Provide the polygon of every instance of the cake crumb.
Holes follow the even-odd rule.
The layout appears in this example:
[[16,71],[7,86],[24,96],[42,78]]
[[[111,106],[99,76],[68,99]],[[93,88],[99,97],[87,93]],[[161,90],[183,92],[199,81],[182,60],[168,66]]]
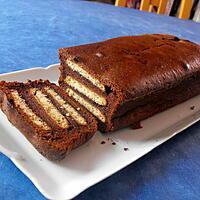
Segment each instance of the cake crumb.
[[106,142],[105,141],[101,141],[101,144],[105,144]]
[[131,126],[131,129],[139,129],[143,128],[143,127],[140,122]]
[[190,66],[187,62],[185,65],[185,69],[188,70],[190,69]]
[[103,54],[98,52],[97,54],[96,52],[96,56],[101,57],[103,56]]
[[116,145],[116,143],[114,142],[112,142],[112,145]]
[[73,61],[78,62],[80,61],[80,57],[76,56],[73,58]]
[[193,110],[195,109],[195,106],[191,106],[190,109]]
[[128,151],[130,149],[128,148],[124,148],[124,151]]

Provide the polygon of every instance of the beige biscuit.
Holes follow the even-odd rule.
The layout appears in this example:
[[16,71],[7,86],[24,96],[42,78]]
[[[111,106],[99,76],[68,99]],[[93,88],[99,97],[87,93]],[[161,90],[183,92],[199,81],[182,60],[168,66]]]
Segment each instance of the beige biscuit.
[[66,102],[55,90],[50,88],[51,87],[46,87],[44,88],[46,92],[52,96],[58,103],[61,107],[65,109],[67,112],[66,116],[71,116],[78,124],[82,125],[86,125],[87,123],[85,119],[69,104],[67,103]]
[[33,112],[31,108],[29,108],[25,101],[19,94],[16,90],[13,90],[11,93],[12,96],[15,104],[17,106],[25,113],[32,122],[41,128],[45,130],[50,130],[51,128],[38,116]]
[[76,63],[70,59],[67,59],[66,61],[66,65],[67,64],[69,68],[78,73],[85,78],[90,81],[93,85],[97,87],[103,91],[105,91],[105,86],[102,84],[101,84],[99,80],[95,78],[86,71]]
[[86,86],[70,76],[67,76],[64,81],[70,86],[79,92],[83,94],[90,99],[99,105],[104,106],[106,106],[107,103],[105,98],[99,95],[93,91],[91,90]]
[[69,124],[67,120],[54,105],[51,101],[51,100],[47,98],[45,94],[40,91],[40,90],[36,88],[31,88],[33,89],[30,89],[31,94],[34,96],[37,101],[44,109],[49,116],[62,128],[68,128],[69,126]]
[[87,101],[76,93],[76,92],[69,88],[67,88],[66,91],[68,94],[68,95],[72,97],[78,102],[82,105],[95,116],[100,120],[103,122],[105,122],[105,117],[101,112],[101,111],[92,105]]

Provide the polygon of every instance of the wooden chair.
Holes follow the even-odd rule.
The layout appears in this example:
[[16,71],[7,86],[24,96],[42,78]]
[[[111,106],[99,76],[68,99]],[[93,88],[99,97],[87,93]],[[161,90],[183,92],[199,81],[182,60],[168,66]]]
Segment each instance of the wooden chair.
[[115,6],[120,6],[125,7],[126,5],[126,0],[115,0]]
[[116,0],[115,2],[115,6],[120,6],[125,7],[126,5],[126,0]]
[[141,1],[140,10],[151,12],[155,11],[154,10],[154,7],[158,8],[157,9],[156,13],[159,14],[164,14],[165,12],[166,7],[167,5],[167,1],[169,0],[143,0]]
[[[154,8],[156,7],[157,9],[156,13],[159,14],[164,14],[165,12],[168,0],[143,0],[141,1],[140,10],[144,11],[153,12],[154,12]],[[185,19],[189,19],[190,13],[192,6],[192,0],[181,0],[180,10],[178,18]],[[126,6],[126,0],[116,0],[115,5],[118,6]]]
[[180,10],[179,15],[178,17],[182,19],[189,19],[191,10],[192,8],[192,0],[181,0]]

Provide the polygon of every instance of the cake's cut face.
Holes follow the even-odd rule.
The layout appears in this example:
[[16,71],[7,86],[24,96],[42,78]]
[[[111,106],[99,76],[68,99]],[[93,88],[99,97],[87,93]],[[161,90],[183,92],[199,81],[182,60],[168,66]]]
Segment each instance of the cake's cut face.
[[70,76],[67,76],[64,81],[66,83],[73,88],[87,97],[97,104],[102,106],[106,106],[107,103],[106,98],[100,95],[88,88],[88,87],[77,80]]
[[[59,49],[60,61],[61,65],[60,69],[61,73],[59,81],[60,86],[65,90],[68,95],[72,97],[94,115],[98,121],[99,129],[104,132],[108,132],[128,125],[135,124],[144,119],[158,112],[182,102],[193,96],[199,94],[200,66],[200,46],[189,41],[177,38],[176,36],[154,34],[156,35],[129,36],[116,38],[101,42],[85,45]],[[195,90],[190,88],[191,92],[186,88],[189,83]],[[147,107],[151,109],[148,112]],[[140,111],[140,115],[136,114]]]
[[69,117],[70,116],[80,125],[87,125],[87,122],[85,118],[81,116],[82,115],[78,112],[80,109],[78,106],[76,109],[73,107],[62,98],[55,90],[50,88],[51,87],[46,87],[44,88],[45,92],[46,92],[50,95],[52,95],[50,96],[56,100],[61,108],[65,109],[66,113],[65,115]]
[[46,95],[46,94],[42,92],[39,88],[31,88],[30,91],[30,93],[36,100],[39,105],[40,106],[44,109],[46,114],[49,115],[49,116],[56,124],[62,128],[69,128],[69,124],[67,119],[65,117],[51,101]]
[[69,59],[65,59],[67,60],[65,61],[68,66],[71,70],[76,72],[86,79],[90,81],[93,85],[99,88],[100,90],[105,91],[105,89],[104,85],[100,83],[100,81],[91,75],[78,64],[74,61],[76,61],[76,57],[75,59],[73,59],[67,58]]
[[82,106],[82,105],[76,102],[59,87],[47,81],[32,81],[25,83],[20,83],[14,82],[8,83],[4,82],[0,82],[0,106],[2,110],[7,116],[10,122],[18,128],[36,148],[41,153],[48,158],[52,160],[59,160],[65,157],[65,155],[73,149],[89,140],[95,133],[97,128],[95,119]]
[[96,117],[101,121],[104,123],[106,120],[104,115],[100,110],[86,100],[78,94],[72,89],[70,88],[68,88],[65,90],[67,94],[71,97],[72,97],[78,102],[82,105]]
[[37,116],[34,112],[27,104],[23,98],[18,92],[17,90],[11,90],[11,96],[14,102],[15,106],[19,108],[23,114],[29,118],[35,125],[44,130],[49,130],[51,129],[47,124],[46,122],[42,120],[39,116]]

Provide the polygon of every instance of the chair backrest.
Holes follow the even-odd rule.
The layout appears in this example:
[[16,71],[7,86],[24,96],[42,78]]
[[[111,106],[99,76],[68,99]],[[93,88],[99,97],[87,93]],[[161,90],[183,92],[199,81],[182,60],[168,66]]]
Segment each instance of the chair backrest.
[[179,15],[178,17],[182,19],[189,19],[191,10],[192,8],[193,1],[191,0],[181,0],[180,10]]
[[125,7],[126,5],[126,0],[116,0],[115,2],[115,6],[120,6]]
[[158,14],[164,14],[165,12],[168,0],[143,0],[141,1],[140,10],[151,12],[156,12]]
[[[156,12],[158,14],[164,14],[165,12],[168,1],[169,0],[141,0],[140,10],[145,11],[152,12]],[[178,18],[185,19],[189,19],[190,14],[192,6],[192,0],[181,0],[180,10],[179,13]],[[126,6],[126,0],[116,0],[115,3],[116,6]]]

